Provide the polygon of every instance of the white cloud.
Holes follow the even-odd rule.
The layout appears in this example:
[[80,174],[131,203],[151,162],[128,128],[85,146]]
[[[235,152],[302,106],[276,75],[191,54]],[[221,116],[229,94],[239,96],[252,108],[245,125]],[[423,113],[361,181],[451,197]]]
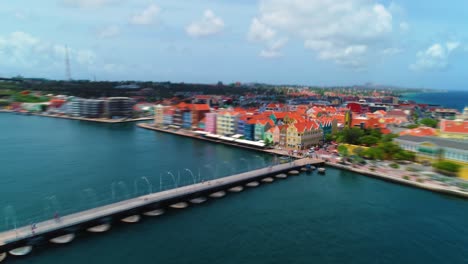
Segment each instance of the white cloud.
[[248,35],[248,39],[251,41],[268,41],[272,39],[276,36],[276,31],[270,28],[264,24],[260,22],[257,18],[254,18],[251,24],[250,29]]
[[[54,69],[54,73],[58,70],[63,69],[65,60],[66,48],[64,45],[51,43],[40,39],[25,32],[18,31],[5,36],[0,36],[0,66],[3,68],[16,68],[22,70],[33,68],[42,70],[47,69]],[[71,63],[77,66],[83,67],[87,67],[95,63],[96,55],[92,50],[68,48],[68,51]]]
[[270,42],[266,49],[261,50],[260,54],[258,55],[264,58],[275,58],[283,56],[281,55],[283,54],[279,51],[287,44],[288,40],[287,38],[283,38],[275,41]]
[[195,21],[186,27],[186,32],[189,36],[194,37],[203,37],[217,34],[221,32],[224,28],[224,22],[221,18],[216,16],[213,11],[209,10],[205,10],[203,16],[201,20]]
[[319,59],[332,61],[338,64],[358,68],[365,67],[367,54],[371,52],[379,53],[381,49],[381,43],[390,38],[393,31],[393,17],[389,8],[370,0],[343,0],[339,1],[331,0],[316,1],[296,0],[261,0],[258,14],[252,21],[248,35],[248,40],[270,43],[278,34],[303,41],[306,48],[312,50]]
[[409,24],[406,22],[401,22],[399,25],[401,31],[405,32],[409,30],[410,28]]
[[156,17],[160,12],[160,7],[155,4],[150,4],[148,7],[139,13],[135,14],[130,20],[131,25],[132,24],[139,25],[146,25],[154,23]]
[[120,29],[118,26],[113,25],[103,28],[97,32],[98,37],[101,38],[109,38],[114,37],[120,34]]
[[410,69],[416,71],[424,71],[443,70],[449,66],[449,59],[452,53],[460,47],[460,42],[447,42],[444,44],[436,43],[427,48],[426,50],[420,51],[417,54],[417,61],[413,64],[410,65]]
[[14,14],[15,18],[16,18],[20,20],[24,20],[28,19],[29,16],[26,13],[19,11]]
[[390,55],[388,56],[399,54],[403,52],[403,50],[399,48],[397,48],[391,47],[393,48],[387,48],[382,51],[383,54],[386,55]]
[[99,8],[113,4],[118,1],[116,0],[62,0],[61,2],[64,6],[68,7],[77,8],[85,8],[94,9]]
[[447,50],[449,53],[456,49],[460,46],[460,42],[447,42],[446,44]]
[[123,66],[119,64],[107,63],[109,64],[105,64],[102,68],[105,72],[110,73],[120,73],[124,71],[125,70],[124,66]]
[[95,63],[96,56],[95,53],[89,50],[77,50],[73,55],[75,56],[76,60],[79,64],[86,65],[91,65]]

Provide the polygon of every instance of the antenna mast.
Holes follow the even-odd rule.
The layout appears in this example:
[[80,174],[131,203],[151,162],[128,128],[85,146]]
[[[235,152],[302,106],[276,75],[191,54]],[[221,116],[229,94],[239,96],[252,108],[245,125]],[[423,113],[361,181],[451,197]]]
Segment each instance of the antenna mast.
[[71,81],[71,70],[69,57],[69,53],[68,46],[66,46],[65,49],[66,49],[65,52],[65,58],[66,74],[66,79],[69,81]]

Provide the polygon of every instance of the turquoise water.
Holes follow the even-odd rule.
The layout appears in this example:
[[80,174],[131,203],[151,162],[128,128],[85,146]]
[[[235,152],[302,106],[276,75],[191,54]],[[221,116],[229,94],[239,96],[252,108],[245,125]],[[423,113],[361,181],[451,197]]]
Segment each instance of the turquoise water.
[[[38,251],[23,259],[9,259],[8,263],[38,263],[42,264],[65,263],[317,263],[468,263],[468,201],[397,185],[330,168],[324,177],[316,174],[293,177],[236,194],[229,194],[224,198],[178,211],[172,211],[158,218],[145,218],[139,224],[118,226],[105,234],[80,236],[69,245]],[[120,180],[128,182],[143,175],[152,177],[153,187],[157,185],[159,171],[175,170],[179,167],[190,167],[196,170],[197,164],[234,163],[241,169],[248,164],[239,158],[247,159],[251,167],[270,162],[266,157],[256,157],[257,153],[157,133],[136,128],[132,125],[106,125],[54,119],[0,114],[0,134],[2,174],[0,180],[0,200],[14,204],[18,215],[27,216],[24,210],[35,211],[42,203],[43,198],[54,193],[63,208],[80,206],[80,190],[93,187],[102,202],[110,193],[110,182]],[[217,174],[231,170],[228,165],[222,165]]]
[[404,95],[403,99],[413,100],[419,103],[424,103],[429,104],[440,105],[449,108],[453,108],[462,111],[466,105],[468,107],[468,91],[450,91],[446,92],[422,93]]

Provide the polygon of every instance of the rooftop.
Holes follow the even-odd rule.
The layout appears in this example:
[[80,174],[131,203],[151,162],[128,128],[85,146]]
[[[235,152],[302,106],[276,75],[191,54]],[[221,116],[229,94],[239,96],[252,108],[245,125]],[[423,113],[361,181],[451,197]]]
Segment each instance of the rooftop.
[[457,149],[468,151],[468,142],[464,141],[459,141],[451,140],[435,137],[420,137],[408,135],[397,137],[396,140],[400,140],[409,141],[417,143],[430,142],[439,146],[448,148]]

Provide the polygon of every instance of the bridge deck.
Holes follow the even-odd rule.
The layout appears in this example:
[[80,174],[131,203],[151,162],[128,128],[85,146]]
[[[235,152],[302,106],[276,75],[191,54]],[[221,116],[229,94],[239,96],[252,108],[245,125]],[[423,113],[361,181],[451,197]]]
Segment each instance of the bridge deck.
[[[138,197],[115,203],[67,215],[60,218],[60,222],[56,222],[54,219],[41,222],[36,224],[35,234],[38,235],[62,229],[79,224],[105,217],[113,214],[128,211],[146,205],[187,194],[204,191],[225,185],[243,181],[260,176],[270,174],[305,165],[322,163],[324,161],[311,159],[307,158],[293,161],[293,162],[273,166],[269,168],[264,168],[221,178],[186,186]],[[0,245],[9,243],[32,236],[32,231],[31,226],[25,226],[16,229],[0,233]]]

